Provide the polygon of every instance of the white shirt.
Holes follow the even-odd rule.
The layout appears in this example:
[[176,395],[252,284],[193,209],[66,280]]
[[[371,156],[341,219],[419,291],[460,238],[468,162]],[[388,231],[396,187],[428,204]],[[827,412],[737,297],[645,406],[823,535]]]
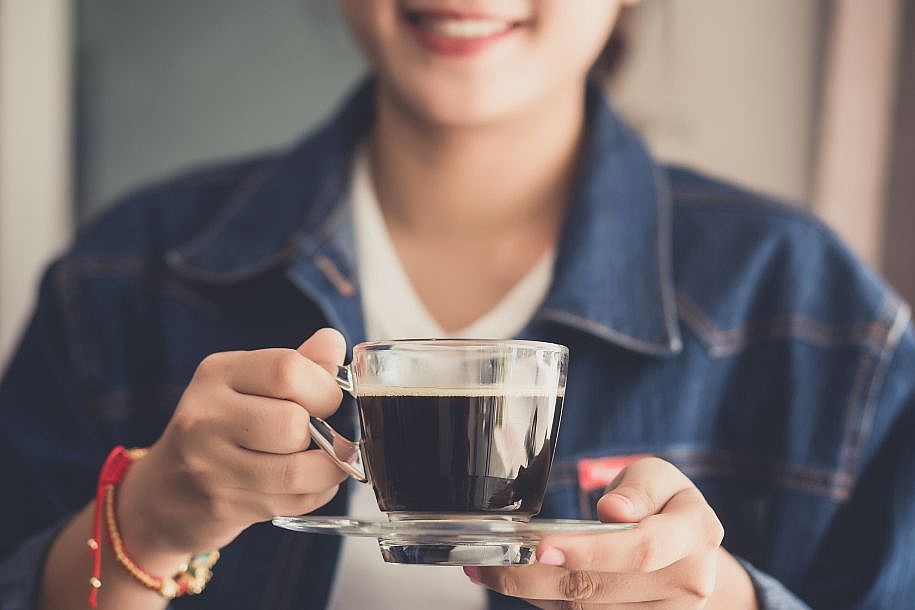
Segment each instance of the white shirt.
[[[449,337],[427,310],[411,283],[392,243],[372,185],[367,155],[364,149],[355,158],[349,201],[353,214],[362,309],[367,339]],[[376,540],[369,538],[344,538],[330,608],[334,610],[354,610],[364,608],[411,610],[480,610],[486,607],[485,590],[471,583],[460,568],[452,567],[387,564],[382,559]],[[494,308],[465,328],[449,335],[469,338],[511,338],[522,329],[545,297],[551,281],[554,254],[551,250],[542,257]],[[371,486],[350,480],[351,492],[349,514],[356,517],[381,517]]]

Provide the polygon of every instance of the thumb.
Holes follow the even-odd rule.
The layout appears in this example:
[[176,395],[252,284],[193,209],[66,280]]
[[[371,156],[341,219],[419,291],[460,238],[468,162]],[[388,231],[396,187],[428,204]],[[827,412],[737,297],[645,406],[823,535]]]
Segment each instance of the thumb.
[[318,364],[333,374],[336,374],[336,366],[342,364],[346,353],[346,343],[342,334],[334,328],[320,328],[296,349],[301,355]]
[[597,512],[600,521],[607,523],[616,523],[637,522],[654,513],[646,505],[643,491],[638,487],[622,485],[603,495],[597,503]]
[[658,458],[651,457],[638,460],[629,465],[613,482],[605,495],[598,501],[597,510],[600,520],[606,522],[635,522],[660,512],[669,500],[680,491],[693,485],[688,478],[671,464]]

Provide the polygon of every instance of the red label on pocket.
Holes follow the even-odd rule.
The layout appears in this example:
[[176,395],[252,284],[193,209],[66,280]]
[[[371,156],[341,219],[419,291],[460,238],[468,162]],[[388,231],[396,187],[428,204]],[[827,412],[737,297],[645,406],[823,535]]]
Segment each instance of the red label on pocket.
[[578,461],[578,477],[580,490],[587,492],[606,488],[625,467],[637,460],[647,456],[647,454],[635,454],[631,455],[610,456],[597,458],[582,459]]

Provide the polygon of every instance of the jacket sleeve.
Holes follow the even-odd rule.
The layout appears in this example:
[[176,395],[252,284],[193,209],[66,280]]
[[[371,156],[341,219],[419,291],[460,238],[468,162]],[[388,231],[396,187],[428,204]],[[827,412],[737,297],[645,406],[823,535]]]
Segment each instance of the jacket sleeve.
[[753,580],[760,610],[801,610],[811,608],[861,610],[873,608],[915,608],[915,333],[910,321],[891,348],[882,379],[873,380],[879,384],[871,420],[862,422],[862,430],[869,434],[856,484],[850,498],[837,513],[802,585],[793,591],[774,578],[742,559],[738,558]]
[[742,558],[737,557],[738,562],[742,565],[749,575],[753,585],[759,610],[810,610],[810,606],[802,601],[784,585],[776,579],[760,570]]
[[887,361],[882,383],[874,389],[875,402],[870,416],[861,422],[862,434],[867,434],[862,450],[856,482],[850,497],[839,509],[798,593],[814,607],[835,609],[904,608],[915,609],[915,332],[908,321]]
[[110,441],[103,437],[100,426],[87,405],[88,388],[79,363],[87,357],[75,334],[75,304],[66,299],[67,277],[62,264],[57,263],[43,277],[35,311],[0,383],[0,476],[4,498],[0,505],[0,610],[25,610],[35,607],[40,578],[47,552],[60,527],[92,498],[96,474]]

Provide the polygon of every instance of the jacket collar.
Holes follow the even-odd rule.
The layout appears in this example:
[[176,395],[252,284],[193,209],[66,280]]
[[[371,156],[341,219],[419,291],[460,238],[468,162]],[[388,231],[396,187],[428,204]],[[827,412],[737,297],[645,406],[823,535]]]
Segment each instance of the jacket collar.
[[259,173],[248,178],[229,199],[215,219],[190,241],[171,250],[166,254],[169,266],[182,276],[210,283],[226,284],[251,278],[261,273],[289,263],[328,238],[328,234],[341,210],[339,204],[346,192],[352,157],[355,149],[369,130],[373,121],[373,91],[370,83],[363,83],[330,121]]
[[598,88],[592,85],[587,94],[587,129],[576,185],[559,247],[554,283],[538,317],[573,326],[627,348],[647,354],[664,355],[679,352],[682,346],[676,321],[671,264],[671,200],[665,176],[654,162],[642,141],[618,118]]
[[[576,188],[569,209],[557,257],[554,283],[535,319],[567,325],[639,353],[665,356],[682,349],[677,327],[671,271],[671,203],[665,179],[638,137],[623,125],[596,86],[590,86],[587,97],[587,130]],[[370,129],[373,118],[373,86],[369,82],[362,84],[340,111],[324,126],[258,176],[252,177],[225,205],[221,214],[191,241],[168,252],[166,260],[173,270],[188,279],[225,284],[244,280],[280,266],[301,268],[306,260],[327,278],[322,289],[338,293],[333,296],[358,302],[358,293],[345,287],[355,285],[351,234],[346,226],[345,196],[354,151]]]

